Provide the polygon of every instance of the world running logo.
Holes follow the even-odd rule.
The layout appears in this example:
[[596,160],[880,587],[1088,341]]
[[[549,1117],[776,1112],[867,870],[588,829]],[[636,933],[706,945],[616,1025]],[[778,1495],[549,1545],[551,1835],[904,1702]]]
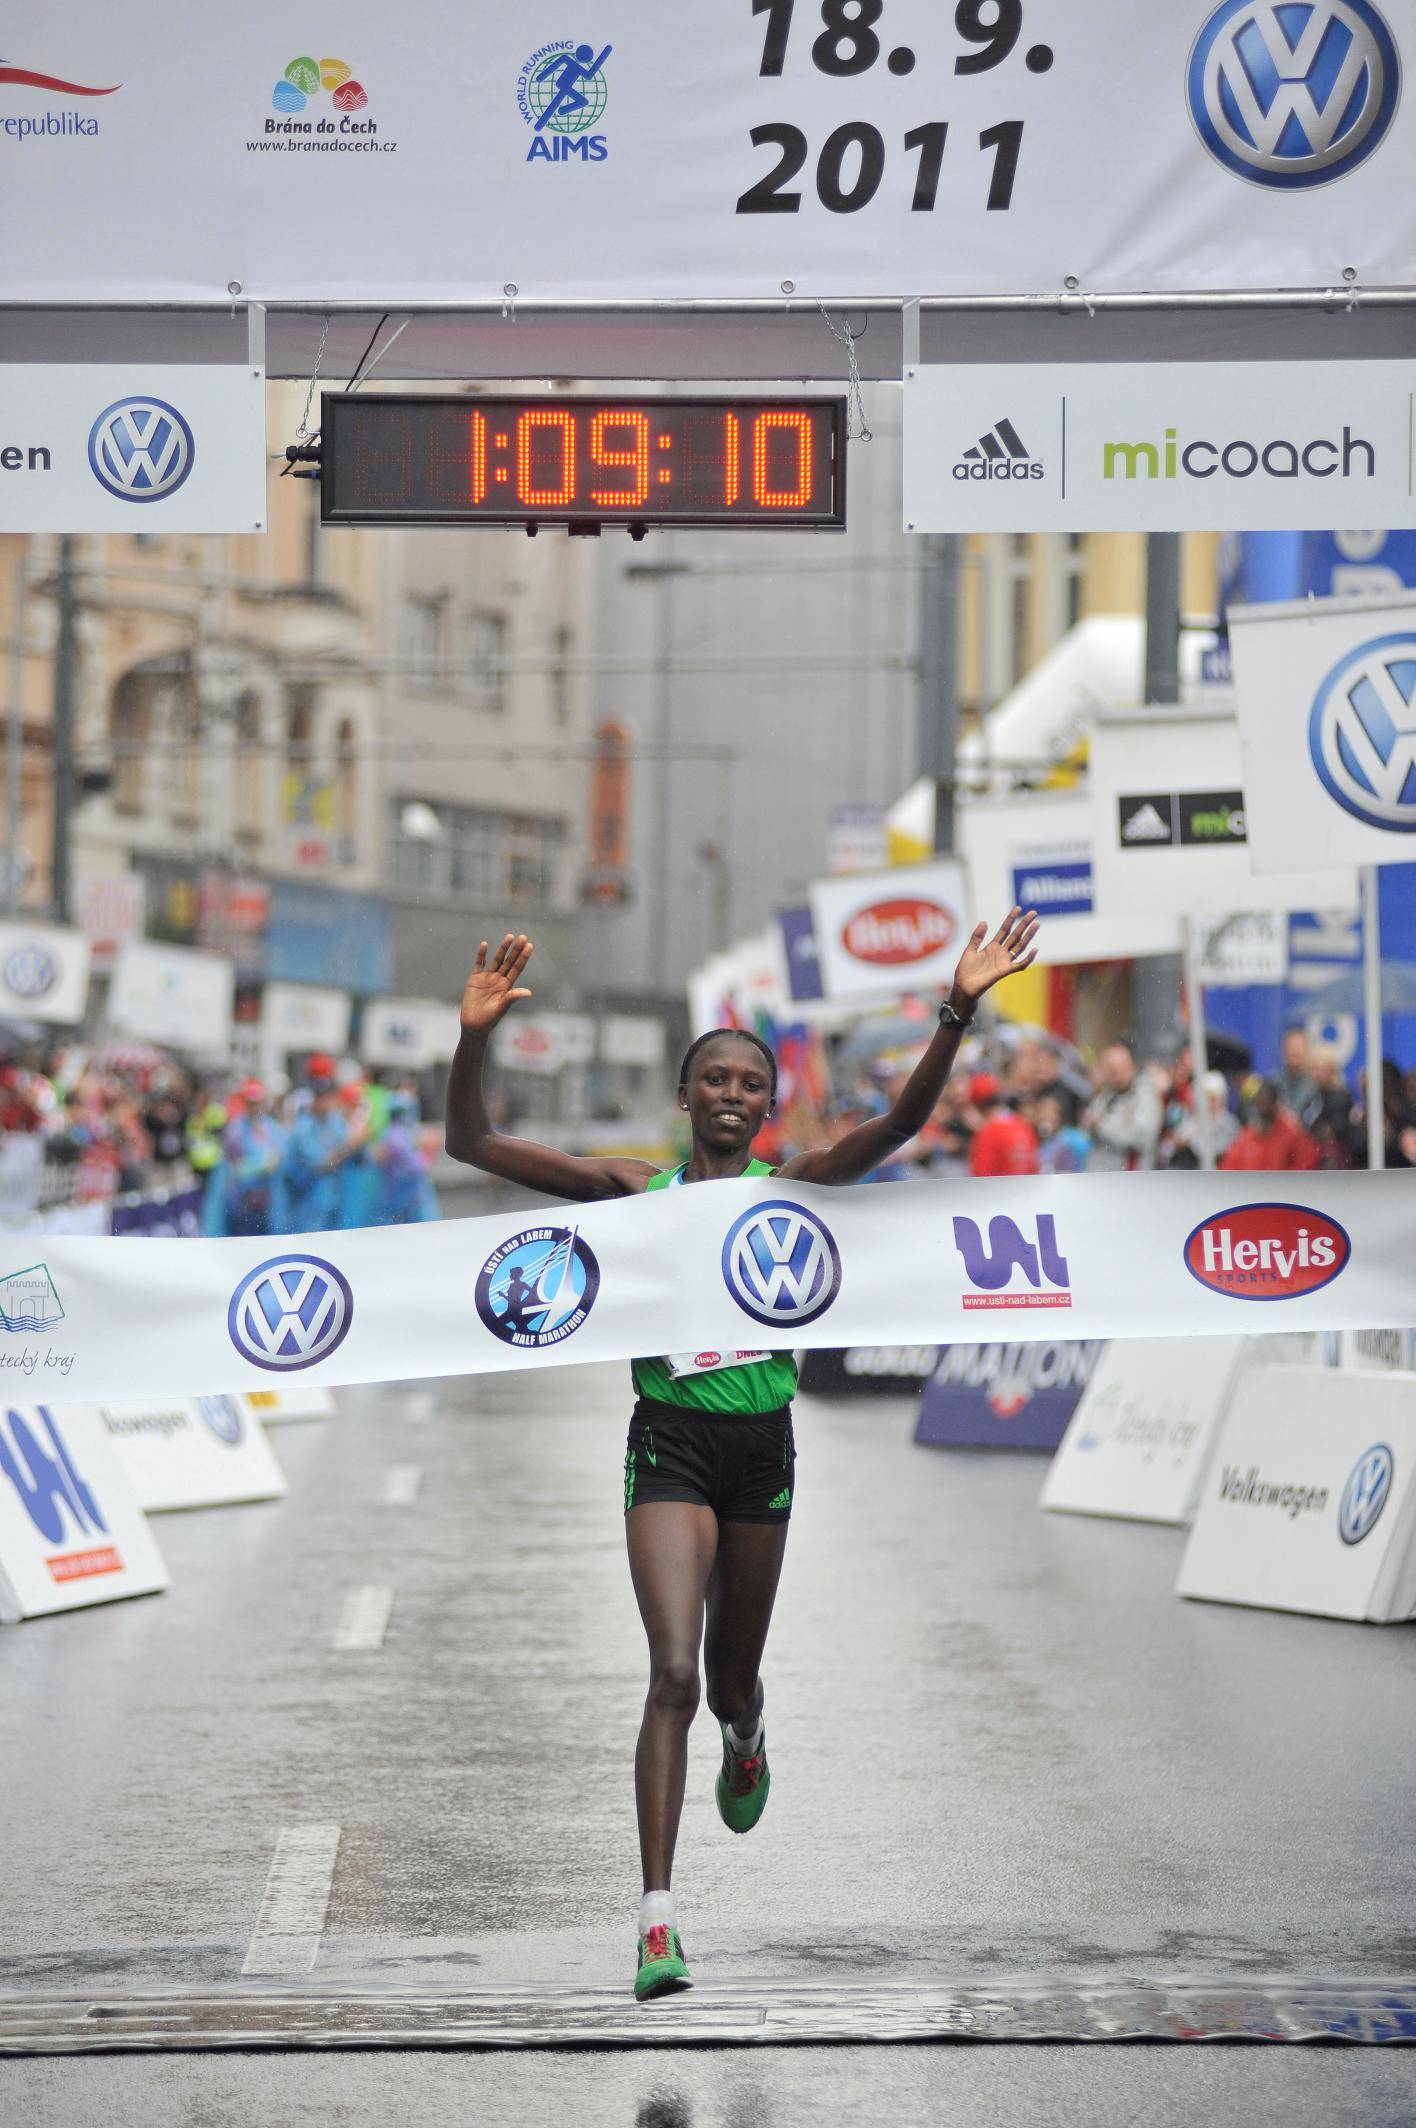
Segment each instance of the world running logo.
[[1308,732],[1310,757],[1321,783],[1341,808],[1367,825],[1388,831],[1416,833],[1416,633],[1383,635],[1352,650],[1326,676],[1313,703]]
[[190,426],[175,406],[154,397],[136,396],[110,404],[97,418],[89,434],[88,453],[91,470],[108,493],[126,502],[149,503],[173,494],[187,479],[195,461],[195,444]]
[[784,1199],[754,1206],[731,1226],[722,1248],[722,1272],[729,1291],[738,1306],[754,1320],[769,1327],[806,1325],[820,1317],[834,1302],[841,1284],[841,1263],[836,1244],[825,1224],[802,1206]]
[[1338,1505],[1338,1528],[1342,1542],[1350,1546],[1361,1542],[1371,1531],[1380,1517],[1389,1497],[1394,1475],[1393,1451],[1385,1444],[1374,1444],[1361,1457],[1348,1478]]
[[1203,145],[1222,166],[1246,180],[1272,189],[1302,190],[1341,179],[1374,152],[1389,131],[1400,94],[1400,63],[1392,32],[1371,0],[1315,0],[1297,7],[1284,0],[1224,0],[1207,18],[1193,46],[1186,73],[1186,96],[1191,119]]
[[237,1351],[252,1364],[268,1371],[287,1372],[306,1368],[327,1357],[342,1343],[352,1324],[353,1302],[349,1282],[332,1264],[312,1256],[292,1255],[269,1260],[249,1272],[234,1292],[228,1311],[228,1331]]

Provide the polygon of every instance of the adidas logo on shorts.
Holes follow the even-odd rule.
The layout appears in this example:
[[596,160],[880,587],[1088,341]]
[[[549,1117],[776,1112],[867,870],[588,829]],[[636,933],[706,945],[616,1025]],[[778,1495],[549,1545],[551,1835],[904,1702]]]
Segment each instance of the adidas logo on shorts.
[[769,1504],[769,1511],[781,1511],[789,1508],[791,1504],[791,1493],[789,1488],[784,1488]]

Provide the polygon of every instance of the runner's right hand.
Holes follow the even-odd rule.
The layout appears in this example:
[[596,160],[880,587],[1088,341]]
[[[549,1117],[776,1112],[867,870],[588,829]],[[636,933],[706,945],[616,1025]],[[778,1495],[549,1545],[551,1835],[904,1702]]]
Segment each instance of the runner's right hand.
[[513,1002],[534,995],[529,988],[517,986],[533,950],[532,942],[523,934],[508,934],[490,954],[486,940],[480,943],[474,968],[467,980],[460,1009],[461,1026],[467,1031],[485,1033],[497,1024]]

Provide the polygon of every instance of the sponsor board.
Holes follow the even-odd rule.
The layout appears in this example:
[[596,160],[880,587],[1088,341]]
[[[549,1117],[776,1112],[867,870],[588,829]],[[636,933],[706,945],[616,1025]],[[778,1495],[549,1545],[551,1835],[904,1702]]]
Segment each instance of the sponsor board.
[[915,1434],[916,1442],[938,1445],[1055,1450],[1105,1347],[1100,1341],[1025,1344],[991,1343],[974,1346],[956,1344],[941,1346],[936,1367],[924,1387]]
[[1220,1423],[1250,1339],[1217,1337],[1198,1340],[1164,1338],[1112,1343],[1093,1372],[1050,1467],[1039,1501],[1043,1509],[1113,1516],[1179,1525],[1190,1521]]
[[811,887],[811,911],[822,983],[827,997],[880,996],[947,987],[969,934],[964,875],[960,865],[950,861],[816,881]]
[[0,923],[0,1018],[36,1020],[49,1024],[75,1025],[83,1019],[88,995],[91,950],[87,938],[77,929],[12,921]]
[[246,1390],[238,1399],[248,1415],[264,1427],[279,1423],[318,1419],[335,1416],[336,1408],[333,1392],[296,1376],[283,1382],[277,1387]]
[[1181,950],[1179,906],[1152,907],[1148,897],[1131,895],[1103,907],[1098,889],[1092,802],[1089,792],[1057,792],[1002,798],[972,798],[958,808],[958,842],[979,916],[1015,905],[1036,908],[1043,920],[1036,941],[1038,966],[1055,966]]
[[[288,1486],[259,1423],[251,1418],[240,1396],[222,1395],[166,1402],[116,1402],[93,1406],[143,1511],[152,1512],[250,1502],[284,1496]],[[79,1406],[67,1405],[56,1408],[66,1426]]]
[[803,1355],[800,1372],[800,1387],[803,1392],[827,1395],[856,1394],[917,1394],[938,1363],[939,1347],[931,1344],[841,1347],[809,1351]]
[[369,1001],[363,1011],[360,1036],[361,1060],[373,1066],[402,1066],[419,1071],[435,1064],[450,1062],[456,1050],[460,1033],[458,1010],[444,1001],[413,998],[386,998]]
[[190,948],[129,940],[120,946],[114,962],[106,1013],[114,1029],[145,1041],[166,1044],[193,1056],[225,1059],[231,1031],[234,988],[234,965],[223,955]]
[[1276,1302],[1296,1299],[1320,1289],[1342,1274],[1351,1256],[1351,1238],[1338,1222],[1299,1203],[1267,1202],[1233,1206],[1207,1216],[1186,1239],[1183,1258],[1190,1274],[1212,1293],[1253,1301]]
[[0,1620],[6,1622],[166,1589],[169,1578],[119,1459],[95,1410],[35,1405],[0,1407]]
[[1176,1585],[1180,1595],[1375,1622],[1394,1622],[1416,1616],[1416,1404],[1406,1379],[1275,1365],[1244,1371],[1219,1432]]
[[1348,1329],[1337,1333],[1338,1365],[1360,1371],[1387,1373],[1410,1373],[1416,1370],[1416,1329]]

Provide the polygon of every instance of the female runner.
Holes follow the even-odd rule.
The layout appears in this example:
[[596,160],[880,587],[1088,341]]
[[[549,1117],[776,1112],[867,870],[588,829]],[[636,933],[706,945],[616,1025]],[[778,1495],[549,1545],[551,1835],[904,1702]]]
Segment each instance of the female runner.
[[[790,1404],[797,1376],[790,1354],[761,1352],[704,1367],[705,1354],[642,1359],[632,1365],[637,1396],[625,1460],[625,1517],[631,1578],[649,1644],[649,1684],[635,1759],[636,1804],[643,1873],[635,1995],[641,2000],[690,1986],[669,1882],[685,1784],[688,1730],[700,1701],[699,1648],[704,1648],[708,1704],[724,1735],[716,1807],[731,1831],[748,1832],[761,1816],[769,1791],[760,1667],[784,1553],[792,1502],[794,1451]],[[775,1102],[776,1068],[771,1052],[754,1034],[719,1029],[697,1039],[684,1058],[677,1092],[692,1128],[692,1153],[683,1167],[667,1174],[636,1158],[582,1158],[495,1131],[488,1119],[481,1082],[488,1036],[512,1004],[533,994],[521,983],[533,949],[526,935],[508,935],[490,955],[483,941],[462,998],[460,1039],[448,1090],[447,1150],[451,1156],[500,1177],[565,1200],[586,1201],[773,1172],[749,1150]],[[978,924],[962,955],[934,1037],[890,1111],[853,1129],[829,1148],[800,1153],[775,1171],[779,1179],[824,1184],[857,1183],[919,1132],[937,1102],[979,998],[1000,979],[1031,964],[1037,914],[1014,908],[990,940]]]

